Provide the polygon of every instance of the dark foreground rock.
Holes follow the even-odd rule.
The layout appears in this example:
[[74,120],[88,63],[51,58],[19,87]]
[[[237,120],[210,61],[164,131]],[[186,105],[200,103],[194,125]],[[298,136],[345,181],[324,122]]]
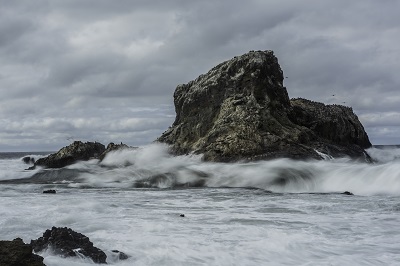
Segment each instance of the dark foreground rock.
[[43,262],[43,257],[39,256],[32,253],[32,246],[23,242],[21,238],[17,238],[12,241],[0,241],[0,265],[9,266],[46,266]]
[[195,80],[177,87],[174,94],[174,99],[176,118],[172,126],[156,140],[170,145],[172,152],[176,154],[185,154],[190,153],[203,154],[203,159],[213,161],[228,161],[270,159],[286,157],[296,159],[323,159],[317,151],[336,157],[347,156],[354,158],[369,159],[364,149],[372,146],[362,125],[351,108],[337,105],[326,105],[302,99],[296,99],[290,100],[286,89],[283,85],[283,73],[272,51],[257,51],[245,54],[222,63],[212,69],[206,75],[201,75]]
[[51,248],[54,253],[60,255],[64,257],[72,257],[80,255],[91,258],[93,262],[97,263],[106,264],[106,260],[107,256],[103,251],[96,247],[94,247],[92,242],[84,235],[76,232],[69,228],[62,228],[52,227],[52,229],[45,232],[42,237],[31,241],[31,245],[35,252],[40,252],[46,249]]
[[61,149],[59,151],[44,158],[41,158],[36,161],[33,167],[39,166],[47,168],[61,168],[74,163],[78,161],[86,161],[90,159],[97,158],[105,151],[105,147],[103,144],[96,142],[88,142],[84,143],[80,141],[74,141],[72,144]]

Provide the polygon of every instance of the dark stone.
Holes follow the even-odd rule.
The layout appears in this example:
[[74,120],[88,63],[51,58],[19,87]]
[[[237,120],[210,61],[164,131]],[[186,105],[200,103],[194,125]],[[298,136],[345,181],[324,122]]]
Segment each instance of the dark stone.
[[118,259],[121,260],[125,260],[129,258],[130,257],[126,254],[120,251],[116,250],[112,250],[112,252],[117,254],[118,255]]
[[185,217],[185,215],[184,214],[180,214],[180,217]]
[[86,161],[92,159],[98,158],[105,150],[105,146],[103,144],[96,142],[88,142],[84,143],[80,141],[74,141],[71,145],[64,147],[57,152],[46,157],[38,159],[35,163],[33,168],[32,167],[29,169],[34,169],[37,166],[48,168],[61,168],[72,164],[78,161]]
[[26,156],[22,158],[22,161],[27,164],[33,164],[35,163],[35,159],[34,158],[29,156]]
[[308,100],[299,98],[291,100],[291,109],[289,113],[289,118],[296,124],[310,129],[315,136],[315,141],[309,141],[318,150],[334,157],[338,157],[349,156],[353,158],[357,158],[364,153],[370,159],[363,149],[370,148],[371,146],[368,136],[358,118],[353,112],[352,108],[340,105],[326,105],[322,103],[315,102]]
[[71,229],[66,227],[62,228],[52,227],[52,230],[46,230],[42,237],[41,237],[36,240],[32,240],[31,244],[35,252],[39,252],[44,250],[50,247],[54,253],[60,255],[64,257],[73,257],[78,255],[77,253],[91,259],[96,263],[106,264],[106,260],[107,256],[104,252],[96,247],[94,247],[92,242],[84,235],[76,232]]
[[176,118],[172,126],[157,139],[157,141],[169,144],[173,153],[178,155],[190,153],[203,154],[203,159],[210,161],[247,161],[279,158],[306,159],[324,159],[317,151],[336,157],[348,156],[368,161],[369,157],[363,149],[371,147],[367,134],[351,108],[335,105],[326,105],[301,99],[290,100],[286,89],[283,85],[283,73],[277,60],[272,51],[253,51],[222,63],[213,68],[209,72],[186,84],[177,86],[174,95]]
[[349,195],[355,195],[351,192],[347,191],[344,192],[340,194]]
[[0,241],[0,265],[9,266],[45,266],[44,262],[42,257],[32,253],[32,246],[23,242],[21,238],[17,238],[12,241]]
[[43,193],[44,194],[56,194],[56,190],[50,190],[52,189],[48,190],[44,190]]

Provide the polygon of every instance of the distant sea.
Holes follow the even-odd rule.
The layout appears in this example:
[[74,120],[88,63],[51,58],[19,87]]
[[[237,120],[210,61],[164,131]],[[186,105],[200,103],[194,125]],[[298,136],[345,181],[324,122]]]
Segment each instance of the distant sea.
[[[31,165],[23,163],[22,158],[27,155],[37,159],[50,152],[0,153],[0,235],[2,240],[11,240],[19,236],[29,243],[31,239],[36,239],[53,226],[68,227],[89,237],[93,244],[108,254],[107,262],[112,265],[362,265],[400,265],[400,145],[375,146],[367,151],[377,161],[372,164],[355,162],[347,158],[318,161],[294,161],[286,159],[249,163],[203,163],[198,156],[169,157],[166,147],[161,145],[148,145],[135,150],[128,150],[110,153],[101,164],[96,160],[80,162],[62,169],[44,170],[24,170]],[[48,250],[40,254],[47,266],[94,265],[88,258],[61,258]],[[130,255],[129,260],[119,260],[111,251],[116,249]],[[55,189],[57,194],[42,194],[45,189]],[[355,195],[345,195],[345,190]]]

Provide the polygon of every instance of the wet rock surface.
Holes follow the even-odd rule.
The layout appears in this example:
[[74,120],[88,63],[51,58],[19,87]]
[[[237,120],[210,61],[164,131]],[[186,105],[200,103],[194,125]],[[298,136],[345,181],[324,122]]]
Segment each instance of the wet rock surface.
[[32,253],[32,246],[23,242],[21,238],[17,238],[11,241],[0,241],[0,265],[9,266],[45,266],[44,262],[42,257]]
[[127,260],[130,256],[126,254],[125,253],[118,250],[112,250],[111,252],[117,256],[118,260]]
[[40,252],[44,250],[49,248],[56,254],[66,257],[83,256],[91,258],[93,262],[101,264],[105,264],[107,256],[103,251],[98,248],[93,246],[93,244],[88,237],[84,235],[74,231],[72,229],[64,227],[65,228],[52,227],[52,229],[45,232],[42,237],[31,241],[31,246],[35,252]]
[[222,63],[213,68],[209,72],[186,84],[177,86],[174,95],[176,118],[172,126],[157,139],[157,141],[169,144],[174,154],[185,154],[190,153],[203,154],[203,159],[210,161],[235,161],[242,160],[247,161],[278,158],[307,159],[322,159],[320,152],[336,157],[348,156],[368,161],[368,156],[363,149],[371,146],[366,132],[351,108],[337,105],[326,105],[302,99],[296,99],[290,100],[286,89],[283,85],[283,74],[277,59],[272,51],[253,51]]
[[[100,249],[94,246],[88,237],[69,228],[65,227],[52,227],[52,229],[44,231],[43,236],[35,240],[31,240],[31,244],[25,244],[21,238],[17,238],[11,241],[4,240],[0,240],[0,266],[45,266],[43,257],[35,254],[33,252],[38,253],[50,249],[53,254],[63,257],[83,257],[90,258],[94,263],[101,264],[106,264],[107,255]],[[126,260],[131,257],[127,254],[118,250],[111,250],[111,257],[117,260]]]

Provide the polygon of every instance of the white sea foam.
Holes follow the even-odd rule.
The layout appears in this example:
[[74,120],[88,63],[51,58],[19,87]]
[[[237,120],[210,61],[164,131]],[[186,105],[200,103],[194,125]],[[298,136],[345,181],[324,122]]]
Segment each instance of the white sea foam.
[[[0,184],[0,234],[4,240],[21,236],[26,243],[41,236],[45,230],[53,226],[68,227],[89,237],[95,246],[105,251],[110,265],[383,265],[395,265],[400,263],[398,255],[400,213],[400,162],[396,161],[372,164],[351,162],[347,160],[308,161],[304,162],[285,159],[250,163],[204,163],[196,156],[169,156],[166,146],[150,145],[139,149],[120,151],[109,154],[101,164],[96,161],[80,162],[62,171],[45,171],[46,179],[54,173],[54,182],[19,184]],[[94,265],[86,258],[62,258],[47,251],[41,253],[47,266],[78,265]],[[120,260],[111,252],[116,249],[130,255],[128,260]],[[9,161],[8,168],[17,169],[25,167],[21,161]],[[57,189],[57,194],[42,194],[43,189]],[[341,195],[345,191],[352,191],[356,196]],[[136,188],[140,184],[151,188]]]
[[[0,180],[15,179],[19,179],[26,178],[30,176],[34,173],[38,171],[40,169],[32,170],[24,170],[30,167],[32,165],[26,164],[22,161],[22,158],[9,158],[11,159],[6,159],[0,160]],[[41,157],[43,156],[38,155],[36,156],[32,156],[32,158],[36,158],[36,159]]]
[[[218,163],[202,162],[199,156],[169,156],[167,145],[153,144],[136,149],[111,152],[100,164],[97,159],[85,162],[79,162],[66,168],[76,172],[68,172],[64,174],[57,172],[53,182],[66,183],[71,187],[87,187],[100,188],[107,187],[122,188],[145,187],[165,188],[180,187],[252,187],[277,192],[301,193],[308,192],[318,193],[351,191],[356,194],[363,195],[385,194],[392,195],[400,195],[400,160],[396,159],[400,149],[384,150],[373,149],[368,151],[374,159],[385,163],[376,163],[372,164],[355,162],[348,159],[334,159],[319,161],[295,161],[288,159],[281,159],[248,163]],[[0,172],[0,180],[25,178],[30,176],[36,171],[25,171],[21,160],[0,160],[0,167],[4,170]],[[51,173],[45,171],[46,176]],[[387,162],[391,158],[395,160]]]
[[[7,240],[22,235],[25,242],[38,238],[45,230],[54,226],[69,227],[88,236],[93,243],[110,255],[112,250],[117,249],[131,256],[127,261],[121,261],[109,255],[108,263],[115,265],[258,265],[262,264],[273,265],[391,265],[398,263],[397,247],[400,236],[397,227],[399,221],[399,198],[378,196],[366,197],[353,197],[337,194],[272,194],[257,190],[250,190],[239,188],[222,188],[166,190],[75,189],[59,188],[57,195],[44,195],[33,191],[24,194],[22,199],[17,193],[12,197],[1,196],[1,211],[0,221],[2,237]],[[49,266],[70,265],[93,265],[88,259],[76,258],[65,259],[44,251],[45,264]],[[186,214],[183,218],[178,215],[182,213]]]
[[373,147],[367,150],[367,152],[372,158],[378,162],[382,163],[386,163],[396,161],[400,161],[400,149],[395,147],[387,146],[389,147],[385,147],[377,148]]
[[371,164],[355,162],[348,159],[321,161],[295,161],[287,159],[281,159],[251,163],[212,163],[202,162],[198,156],[180,156],[176,157],[168,155],[166,146],[153,144],[136,150],[127,150],[114,152],[108,155],[100,165],[93,163],[87,163],[71,166],[71,168],[86,170],[90,167],[91,171],[80,174],[80,182],[71,184],[71,186],[110,187],[129,188],[142,186],[163,188],[187,186],[224,187],[249,187],[263,189],[278,192],[302,193],[307,192],[338,192],[349,191],[361,195],[385,194],[400,195],[400,161],[393,161],[389,163],[379,163]]

